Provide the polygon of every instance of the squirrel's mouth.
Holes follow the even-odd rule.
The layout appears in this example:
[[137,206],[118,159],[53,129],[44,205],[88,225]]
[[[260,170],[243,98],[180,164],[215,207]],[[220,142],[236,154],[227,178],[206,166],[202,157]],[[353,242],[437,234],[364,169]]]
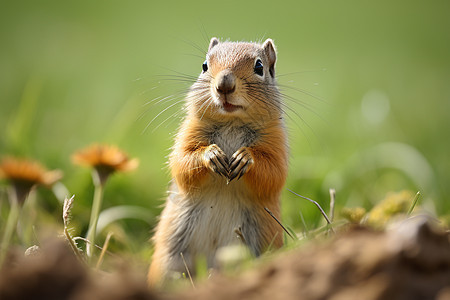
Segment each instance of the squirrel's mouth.
[[222,107],[227,113],[231,113],[236,111],[243,108],[241,107],[243,106],[235,105],[234,105],[226,101],[222,103]]
[[243,110],[245,108],[244,107],[240,105],[236,105],[231,103],[230,100],[235,100],[240,101],[237,99],[233,99],[236,98],[231,96],[233,95],[222,95],[218,94],[220,95],[214,95],[216,96],[214,100],[215,100],[216,107],[220,110],[225,112],[226,113],[231,113],[235,112],[239,110]]

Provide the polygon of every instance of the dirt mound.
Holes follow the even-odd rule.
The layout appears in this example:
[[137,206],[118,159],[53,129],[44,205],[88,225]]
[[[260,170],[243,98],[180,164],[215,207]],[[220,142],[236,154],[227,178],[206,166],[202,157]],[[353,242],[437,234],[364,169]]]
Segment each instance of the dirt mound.
[[28,256],[10,256],[0,272],[0,300],[7,300],[45,300],[111,300],[134,299],[138,300],[159,299],[148,289],[144,279],[140,280],[128,272],[117,272],[113,274],[105,274],[91,271],[77,259],[65,241],[59,240],[45,243],[46,247],[35,254]]
[[79,262],[65,245],[60,243],[51,246],[35,256],[10,258],[9,263],[4,266],[0,273],[0,299],[68,299],[72,300],[91,299],[273,299],[409,299],[450,299],[450,244],[448,232],[439,231],[422,219],[411,219],[392,230],[378,232],[363,228],[352,228],[327,241],[307,245],[302,248],[283,253],[265,266],[253,270],[237,278],[229,278],[218,275],[196,289],[168,295],[149,291],[142,279],[125,272],[108,275],[90,272]]
[[450,299],[450,246],[448,234],[436,231],[426,223],[420,222],[408,222],[387,233],[377,232],[362,228],[355,228],[325,244],[316,244],[305,249],[297,250],[276,259],[262,269],[254,270],[241,278],[230,279],[218,278],[188,295],[184,294],[185,299],[339,299],[409,299]]

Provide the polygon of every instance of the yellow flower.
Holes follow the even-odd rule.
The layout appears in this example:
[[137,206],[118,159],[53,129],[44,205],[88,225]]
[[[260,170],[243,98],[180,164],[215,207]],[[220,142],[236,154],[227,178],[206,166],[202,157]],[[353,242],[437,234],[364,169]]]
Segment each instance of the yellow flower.
[[361,222],[366,213],[366,211],[364,208],[360,207],[348,208],[344,207],[341,211],[341,215],[346,219],[352,223],[356,223],[357,224]]
[[129,159],[125,153],[115,146],[96,144],[78,151],[71,157],[74,163],[81,165],[93,167],[97,172],[99,183],[103,185],[106,181],[109,175],[117,171],[124,172],[133,170],[137,167],[139,163],[137,159]]
[[389,193],[382,201],[372,208],[368,215],[367,222],[370,226],[377,228],[383,228],[396,216],[401,214],[405,214],[410,206],[415,194],[410,191],[405,190],[395,193]]
[[28,194],[35,185],[42,185],[49,187],[62,178],[62,172],[58,170],[48,171],[38,162],[24,159],[20,159],[9,157],[5,157],[0,164],[0,178],[3,178],[7,180],[11,183],[19,204],[22,204]]

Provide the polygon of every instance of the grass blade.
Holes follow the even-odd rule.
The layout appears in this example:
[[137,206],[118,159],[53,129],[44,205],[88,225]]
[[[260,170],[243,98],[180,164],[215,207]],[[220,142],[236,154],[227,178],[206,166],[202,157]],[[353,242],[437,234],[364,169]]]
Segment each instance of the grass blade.
[[[286,189],[295,195],[311,202],[316,205],[322,214],[329,225],[331,225],[331,221],[330,220],[323,209],[322,208],[319,203],[311,199],[301,195],[289,189]],[[331,231],[334,232],[334,229],[330,226]]]
[[290,233],[282,224],[275,216],[267,207],[264,207],[264,208],[266,211],[283,229],[293,240],[296,240]]
[[412,202],[411,206],[408,211],[407,214],[407,215],[411,215],[411,214],[415,207],[421,195],[420,191],[418,191],[415,196]]

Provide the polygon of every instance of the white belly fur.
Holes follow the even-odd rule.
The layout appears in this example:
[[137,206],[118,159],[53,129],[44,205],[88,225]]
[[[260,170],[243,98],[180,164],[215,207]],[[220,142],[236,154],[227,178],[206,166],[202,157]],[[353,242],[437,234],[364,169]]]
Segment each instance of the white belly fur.
[[232,182],[228,185],[223,177],[215,176],[214,180],[202,192],[200,196],[194,199],[182,199],[183,196],[174,194],[169,199],[168,208],[171,213],[175,213],[177,217],[171,225],[174,233],[171,237],[171,253],[173,266],[169,269],[176,270],[183,270],[184,268],[179,259],[180,253],[182,251],[188,264],[191,268],[195,266],[194,257],[202,256],[206,258],[208,263],[208,267],[216,267],[215,255],[218,248],[241,242],[235,232],[236,228],[244,228],[249,229],[250,225],[245,213],[252,210],[249,200],[249,196],[243,189],[243,182]]

